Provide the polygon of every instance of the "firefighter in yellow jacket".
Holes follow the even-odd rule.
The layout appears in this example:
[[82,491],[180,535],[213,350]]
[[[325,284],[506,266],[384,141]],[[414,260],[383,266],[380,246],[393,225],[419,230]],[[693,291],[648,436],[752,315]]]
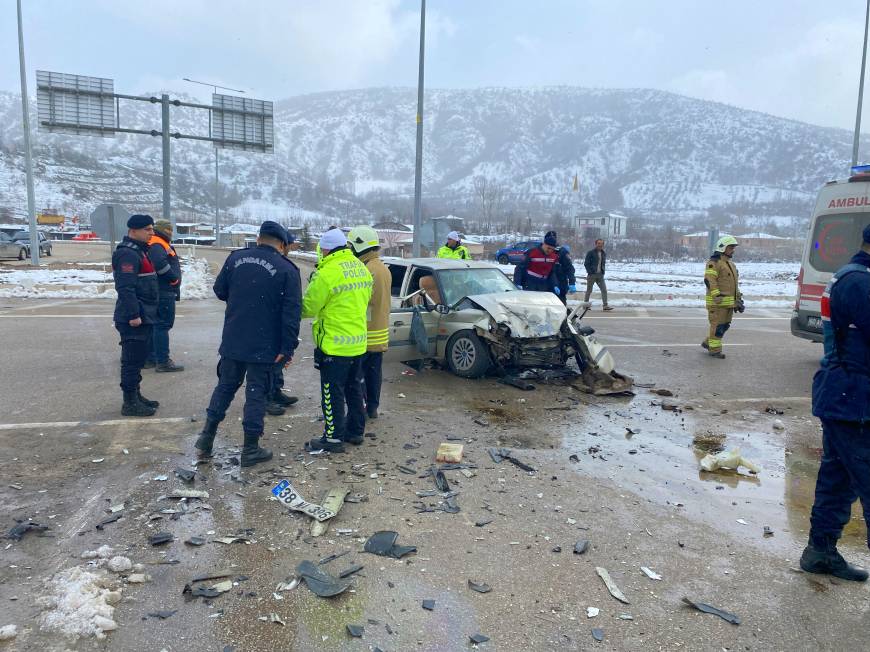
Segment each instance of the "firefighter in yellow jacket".
[[371,226],[359,226],[353,228],[348,235],[349,246],[360,261],[365,264],[373,279],[373,286],[368,308],[367,349],[362,365],[365,390],[365,400],[367,416],[371,419],[377,418],[382,380],[382,367],[383,355],[388,349],[388,326],[390,307],[391,274],[379,256],[379,236]]
[[706,304],[709,322],[709,335],[700,345],[714,358],[724,359],[725,355],[722,351],[722,340],[731,323],[735,311],[742,313],[745,307],[738,285],[738,271],[732,260],[734,251],[738,245],[736,238],[727,235],[720,238],[705,268],[704,282],[706,287]]
[[372,275],[347,246],[346,236],[338,229],[331,229],[323,234],[319,243],[323,257],[304,294],[302,310],[303,318],[313,318],[312,324],[315,366],[319,369],[321,385],[321,402],[324,418],[324,435],[307,443],[309,449],[343,453],[345,441],[358,446],[363,442],[365,419],[362,388],[362,363],[367,346],[367,312],[372,290]]

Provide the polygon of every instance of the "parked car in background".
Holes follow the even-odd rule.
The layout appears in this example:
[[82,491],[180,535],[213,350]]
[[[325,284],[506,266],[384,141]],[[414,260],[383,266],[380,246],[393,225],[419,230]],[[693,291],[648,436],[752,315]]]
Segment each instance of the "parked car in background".
[[[51,242],[42,231],[38,231],[39,251],[40,256],[52,256],[52,244]],[[29,231],[20,231],[13,236],[12,237],[13,241],[27,245],[27,254],[29,257],[31,243]]]
[[526,251],[541,244],[541,241],[532,240],[528,241],[523,241],[514,243],[498,250],[495,255],[495,258],[498,263],[503,265],[512,264],[518,264],[522,261]]
[[80,241],[97,240],[100,238],[95,232],[89,231],[87,232],[82,232],[78,234],[71,239],[74,241]]
[[24,260],[27,258],[28,252],[26,244],[22,242],[16,242],[7,234],[0,232],[0,258],[16,258],[19,260]]

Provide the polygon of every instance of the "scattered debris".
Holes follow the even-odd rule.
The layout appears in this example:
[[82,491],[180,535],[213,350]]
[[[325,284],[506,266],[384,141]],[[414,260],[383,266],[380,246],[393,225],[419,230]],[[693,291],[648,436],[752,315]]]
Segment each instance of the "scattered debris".
[[777,415],[783,415],[784,411],[773,406],[769,405],[765,407],[764,412],[768,414]]
[[149,582],[150,576],[146,574],[139,573],[135,573],[127,576],[127,582],[137,584]]
[[480,644],[489,641],[490,639],[488,636],[478,633],[469,636],[472,642],[476,644]]
[[160,611],[152,612],[147,614],[148,617],[156,618],[161,620],[169,618],[175,614],[178,610],[162,610]]
[[92,463],[101,463],[106,459],[104,458],[98,458],[94,459],[91,459]]
[[207,580],[220,579],[233,576],[237,574],[237,571],[228,569],[224,569],[206,573],[195,576],[191,579],[191,583],[195,583],[205,581]]
[[718,453],[724,450],[724,447],[726,438],[725,434],[712,432],[708,430],[702,433],[696,433],[693,438],[693,447],[705,453]]
[[207,491],[187,489],[177,489],[166,495],[166,497],[170,499],[199,499],[203,500],[209,498],[209,494]]
[[334,517],[336,513],[320,505],[314,504],[306,501],[287,479],[283,479],[271,489],[271,493],[283,504],[292,510],[304,513],[314,518],[319,521],[324,521]]
[[246,543],[251,543],[251,541],[248,537],[240,535],[235,536],[228,536],[220,537],[213,539],[213,542],[229,545],[239,542]]
[[119,520],[123,517],[122,513],[118,512],[113,514],[102,520],[94,527],[98,530],[102,530],[107,525],[115,522]]
[[674,393],[670,390],[662,388],[660,389],[651,389],[651,393],[664,397],[673,397]]
[[29,532],[44,532],[50,529],[48,526],[45,526],[32,521],[33,520],[21,521],[16,519],[17,525],[11,528],[4,537],[4,538],[16,541],[20,541],[25,534]]
[[174,472],[179,479],[186,483],[190,483],[194,481],[196,474],[195,470],[191,470],[180,468],[176,468]]
[[161,532],[156,534],[149,537],[148,541],[151,546],[157,546],[165,544],[174,540],[173,534],[166,532]]
[[5,641],[13,639],[18,635],[17,625],[11,624],[0,627],[0,641]]
[[363,493],[354,493],[349,495],[345,497],[345,502],[357,504],[359,503],[368,502],[368,495]]
[[643,573],[649,578],[653,580],[658,580],[658,581],[662,580],[662,576],[653,571],[649,568],[644,566],[639,567]]
[[445,475],[442,470],[437,470],[433,475],[435,484],[437,488],[440,492],[445,493],[450,492],[450,487]]
[[228,592],[233,589],[233,584],[232,580],[226,580],[216,584],[211,587],[211,589],[220,593],[224,593]]
[[591,607],[587,607],[587,618],[593,618],[598,616],[600,612],[600,609],[595,607],[589,606]]
[[529,472],[535,472],[534,468],[522,462],[513,456],[511,450],[506,448],[488,448],[488,453],[495,463],[499,463],[504,460],[507,460],[523,470]]
[[158,475],[153,478],[153,481],[167,481],[168,479],[168,475],[163,474],[159,475]]
[[683,597],[682,601],[686,604],[702,612],[715,615],[732,624],[736,625],[740,625],[741,619],[737,616],[728,612],[719,609],[708,604],[694,601],[686,597]]
[[107,564],[107,567],[110,571],[118,573],[127,571],[133,568],[132,562],[129,558],[121,556],[117,556],[110,559]]
[[483,417],[477,417],[473,419],[473,423],[484,427],[488,427],[490,424],[489,420]]
[[596,641],[600,642],[604,640],[604,633],[603,629],[599,628],[594,628],[590,631],[593,637]]
[[265,622],[269,622],[286,626],[286,623],[280,617],[276,612],[272,612],[266,616],[259,616],[258,620]]
[[745,519],[739,518],[741,519],[737,519],[736,522],[742,525],[748,525],[748,523]]
[[774,532],[770,526],[765,525],[764,527],[763,525],[763,536],[766,537],[770,537],[774,536]]
[[348,634],[352,637],[359,638],[363,636],[364,632],[364,628],[362,625],[348,624],[346,626]]
[[[328,491],[322,502],[322,508],[328,512],[330,512],[334,515],[338,514],[344,502],[349,490],[342,487],[331,487]],[[324,520],[317,519],[312,523],[310,532],[311,536],[316,537],[321,536],[326,533],[329,528],[329,523]]]
[[619,619],[627,621],[632,621],[634,620],[632,615],[628,613],[622,613],[618,615]]
[[417,550],[416,546],[400,546],[396,544],[399,534],[394,531],[378,531],[371,536],[366,542],[363,551],[382,556],[387,556],[398,559]]
[[470,589],[479,593],[488,593],[492,591],[492,588],[488,585],[484,583],[476,583],[469,579],[467,582]]
[[701,459],[700,464],[701,468],[708,472],[714,472],[720,469],[727,469],[737,471],[740,466],[744,467],[754,474],[758,474],[760,470],[755,464],[741,456],[739,448],[735,448],[728,451],[724,451],[714,456],[710,454]]
[[350,550],[346,550],[339,553],[332,554],[318,561],[318,565],[325,565],[350,553]]
[[429,611],[433,611],[435,608],[435,604],[436,604],[435,600],[429,599],[424,599],[421,604],[422,608]]
[[590,545],[590,540],[580,540],[575,543],[573,549],[573,553],[580,555],[584,554],[588,549]]
[[184,541],[185,544],[195,546],[200,546],[206,544],[206,539],[202,537],[196,536],[191,536],[190,538]]
[[681,412],[679,405],[675,403],[667,401],[662,401],[661,406],[662,410],[667,411],[677,412]]
[[530,391],[535,389],[535,385],[517,376],[504,376],[497,382],[515,387],[524,391]]
[[476,521],[474,525],[477,527],[483,527],[493,522],[495,520],[491,518],[487,518],[489,519],[483,519]]
[[335,596],[340,594],[347,590],[352,584],[348,581],[334,578],[310,561],[304,560],[297,565],[296,570],[298,574],[305,582],[309,589],[318,596],[326,598]]
[[443,463],[460,463],[463,455],[463,444],[454,444],[447,442],[442,442],[438,447],[436,453],[436,462]]
[[605,584],[608,590],[615,599],[626,604],[630,604],[630,602],[611,578],[607,570],[601,567],[596,567],[596,572]]
[[352,575],[358,572],[364,568],[364,566],[359,564],[355,564],[345,569],[339,573],[339,578],[343,579]]
[[285,582],[279,583],[276,587],[275,591],[280,592],[293,590],[298,587],[301,580],[298,576],[294,576],[289,582]]
[[773,422],[772,426],[774,430],[776,430],[780,431],[785,430],[785,425],[783,421],[779,419],[775,419]]
[[44,610],[39,620],[40,627],[43,631],[57,633],[73,639],[79,637],[94,637],[101,640],[106,638],[106,633],[118,628],[113,616],[116,604],[121,600],[120,591],[113,590],[114,582],[110,576],[97,570],[87,570],[79,566],[74,566],[58,573],[46,582],[47,596],[39,598],[37,602]]

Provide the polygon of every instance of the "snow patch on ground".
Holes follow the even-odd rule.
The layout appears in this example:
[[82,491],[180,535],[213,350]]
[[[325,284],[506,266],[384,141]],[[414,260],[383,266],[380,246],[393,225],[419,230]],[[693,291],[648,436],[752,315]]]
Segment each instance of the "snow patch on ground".
[[46,581],[47,595],[38,599],[37,603],[45,610],[38,620],[41,630],[60,634],[73,639],[92,636],[98,639],[106,639],[106,632],[115,630],[118,626],[114,619],[114,605],[120,601],[120,592],[114,589],[112,579],[102,570],[86,570],[78,565],[58,573]]
[[[0,271],[0,298],[85,298],[116,299],[116,294],[112,285],[113,281],[111,272],[99,270],[74,268],[75,269],[25,269],[6,271]],[[212,287],[213,281],[207,261],[202,258],[187,257],[182,260],[182,299],[204,299],[213,296]]]

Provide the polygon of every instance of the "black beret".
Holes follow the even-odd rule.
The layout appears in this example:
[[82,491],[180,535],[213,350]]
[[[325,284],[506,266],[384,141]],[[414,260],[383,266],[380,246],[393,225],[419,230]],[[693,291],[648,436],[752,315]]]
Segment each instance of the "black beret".
[[273,221],[266,221],[261,224],[259,232],[259,236],[268,236],[279,240],[285,244],[288,242],[288,235],[283,226]]
[[127,222],[127,227],[130,229],[142,229],[154,224],[154,220],[150,215],[144,214],[135,214],[130,216]]

